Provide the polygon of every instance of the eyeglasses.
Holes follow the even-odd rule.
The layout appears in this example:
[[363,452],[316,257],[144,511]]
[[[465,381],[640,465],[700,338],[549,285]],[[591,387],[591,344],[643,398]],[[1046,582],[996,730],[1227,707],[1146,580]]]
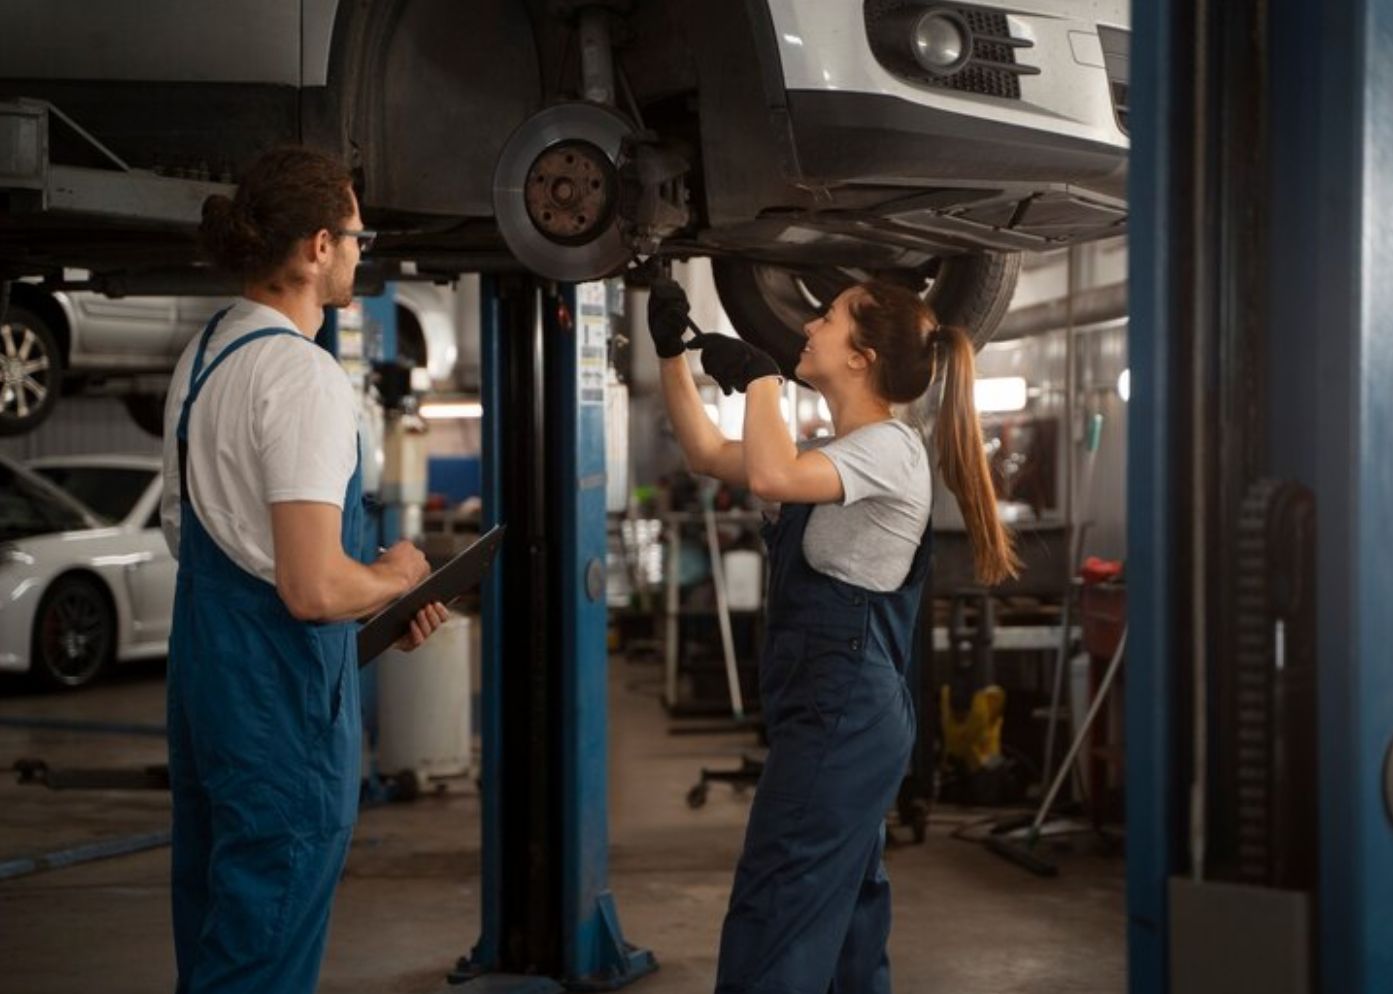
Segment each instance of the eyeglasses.
[[371,250],[374,244],[378,233],[371,229],[338,229],[333,233],[339,237],[353,237],[358,241],[360,252],[365,253]]

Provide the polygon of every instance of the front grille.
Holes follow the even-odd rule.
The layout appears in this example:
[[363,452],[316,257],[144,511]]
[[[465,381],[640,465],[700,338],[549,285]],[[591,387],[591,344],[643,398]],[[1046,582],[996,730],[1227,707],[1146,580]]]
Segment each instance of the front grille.
[[[1020,100],[1020,76],[1039,74],[1039,68],[1017,64],[1016,49],[1034,47],[1031,41],[1011,36],[1006,15],[996,10],[912,0],[866,0],[864,11],[868,37],[875,57],[887,70],[904,79],[920,84],[987,96]],[[908,24],[916,14],[931,8],[951,11],[964,18],[973,36],[973,49],[968,63],[952,76],[941,76],[925,70],[913,59],[908,46]]]

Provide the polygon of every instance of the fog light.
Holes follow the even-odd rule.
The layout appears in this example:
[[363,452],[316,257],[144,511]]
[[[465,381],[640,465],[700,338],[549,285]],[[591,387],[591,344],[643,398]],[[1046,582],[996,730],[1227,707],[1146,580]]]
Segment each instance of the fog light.
[[934,10],[922,14],[914,23],[911,33],[911,49],[915,59],[923,68],[936,75],[951,75],[963,67],[970,58],[972,45],[971,34],[965,22],[955,13],[942,10]]

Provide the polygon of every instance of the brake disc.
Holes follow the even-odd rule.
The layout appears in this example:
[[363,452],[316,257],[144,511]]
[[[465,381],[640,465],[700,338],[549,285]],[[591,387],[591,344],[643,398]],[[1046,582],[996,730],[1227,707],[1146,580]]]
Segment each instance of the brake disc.
[[494,175],[493,194],[495,217],[508,248],[527,269],[550,279],[573,282],[605,277],[623,266],[631,256],[619,224],[620,183],[618,165],[622,142],[633,130],[628,120],[617,110],[589,102],[552,105],[527,120],[509,137],[499,157]]

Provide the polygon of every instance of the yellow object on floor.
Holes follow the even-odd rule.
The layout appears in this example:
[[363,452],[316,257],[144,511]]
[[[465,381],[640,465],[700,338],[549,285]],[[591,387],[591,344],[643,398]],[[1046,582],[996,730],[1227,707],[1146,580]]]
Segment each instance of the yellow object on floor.
[[946,685],[941,688],[940,700],[945,760],[957,759],[972,773],[994,761],[1001,754],[1001,735],[1004,719],[1006,692],[999,685],[991,685],[975,692],[968,710],[962,714],[956,713],[951,705],[950,688]]

